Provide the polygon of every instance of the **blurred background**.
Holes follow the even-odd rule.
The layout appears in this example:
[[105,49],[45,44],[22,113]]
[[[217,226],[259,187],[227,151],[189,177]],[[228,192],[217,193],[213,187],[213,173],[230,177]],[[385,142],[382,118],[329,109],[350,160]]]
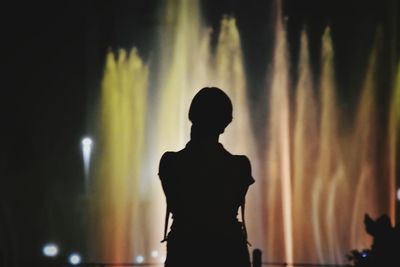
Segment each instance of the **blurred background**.
[[[147,106],[152,114],[160,105],[162,74],[167,64],[162,47],[170,47],[174,35],[162,36],[170,30],[179,31],[179,22],[170,27],[165,19],[166,9],[179,17],[182,8],[190,13],[196,1],[186,1],[188,6],[183,8],[185,1],[66,1],[15,3],[3,4],[1,22],[4,49],[2,50],[4,82],[1,90],[0,189],[0,262],[5,266],[27,266],[26,264],[47,262],[46,255],[55,249],[44,251],[46,244],[56,244],[59,251],[57,261],[66,262],[71,253],[77,252],[85,261],[107,260],[111,261],[162,262],[163,246],[153,250],[144,237],[140,244],[133,244],[128,256],[103,257],[104,246],[94,249],[95,244],[108,241],[98,241],[95,236],[104,234],[97,222],[102,218],[94,206],[98,205],[99,196],[87,196],[88,175],[95,175],[104,163],[99,140],[104,143],[106,132],[99,123],[106,85],[102,84],[107,72],[107,57],[112,51],[117,59],[120,48],[129,52],[134,46],[140,63],[148,66],[149,84]],[[399,115],[399,106],[396,76],[399,72],[399,5],[396,0],[305,1],[200,0],[195,14],[200,17],[201,29],[212,29],[209,35],[210,54],[217,53],[222,22],[225,15],[235,19],[235,27],[240,35],[243,74],[246,78],[245,94],[249,125],[256,143],[253,153],[256,162],[254,168],[258,187],[272,188],[262,179],[268,179],[270,171],[268,151],[275,151],[269,143],[279,140],[271,131],[274,119],[271,114],[273,87],[270,83],[277,73],[277,43],[280,30],[285,29],[285,62],[284,71],[288,77],[287,96],[295,104],[297,85],[301,75],[299,69],[302,30],[306,30],[309,50],[308,67],[313,75],[312,81],[317,89],[321,83],[324,67],[322,38],[328,26],[334,57],[335,104],[338,113],[344,118],[338,130],[339,134],[357,123],[356,116],[373,50],[377,49],[374,77],[373,113],[375,132],[360,145],[348,140],[343,142],[349,146],[348,151],[364,151],[359,147],[372,146],[373,163],[368,163],[373,170],[374,182],[365,193],[349,186],[347,194],[361,196],[380,203],[372,212],[375,218],[385,212],[392,216],[392,222],[399,221],[399,189],[400,180],[398,164],[399,146]],[[268,206],[270,193],[257,188],[248,217],[257,221],[251,228],[250,237],[271,226],[267,218],[272,208]],[[285,241],[264,241],[270,232],[264,231],[259,241],[256,237],[255,245],[266,251],[273,244],[282,244],[276,258],[270,255],[267,259],[279,261],[296,258],[296,254],[288,257],[287,235],[283,233]],[[299,258],[304,261],[343,263],[348,249],[354,243],[345,241],[344,251],[336,252],[341,247],[328,243],[335,247],[334,255]],[[150,240],[161,238],[164,207],[157,204],[147,208],[156,215],[146,215],[147,220],[160,220],[155,225],[156,233],[148,235]],[[146,131],[155,132],[158,121],[147,116]],[[144,140],[143,144],[146,157],[151,153],[152,140]],[[85,145],[92,155],[90,163],[84,155]],[[153,176],[142,179],[153,179],[158,187],[156,164]],[[337,225],[353,225],[350,218]],[[102,192],[101,185],[95,184],[95,194]],[[199,51],[188,46],[188,54],[195,54]],[[361,217],[356,225],[364,232]],[[294,121],[290,121],[288,127],[295,131]],[[183,143],[189,136],[183,129]],[[360,237],[364,246],[371,242]],[[262,218],[254,219],[258,209]],[[361,205],[358,214],[366,213]],[[296,245],[296,237],[288,240]],[[344,254],[342,259],[337,257],[338,252]],[[178,145],[166,149],[181,149]],[[284,226],[294,229],[294,223]],[[368,116],[360,125],[369,121]],[[295,146],[289,139],[288,145]]]

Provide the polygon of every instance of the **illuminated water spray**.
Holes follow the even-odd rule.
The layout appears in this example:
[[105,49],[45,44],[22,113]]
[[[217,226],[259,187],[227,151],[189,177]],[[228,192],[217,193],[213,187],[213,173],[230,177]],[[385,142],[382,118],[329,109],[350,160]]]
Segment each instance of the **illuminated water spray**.
[[149,230],[142,219],[144,212],[139,191],[143,161],[145,133],[145,122],[147,98],[148,69],[139,57],[136,50],[132,49],[129,54],[122,50],[116,55],[110,51],[107,56],[102,85],[99,138],[101,148],[95,182],[93,219],[95,226],[93,233],[93,245],[96,249],[94,257],[100,260],[119,262],[132,261],[132,252],[144,250],[146,234]]
[[[274,58],[270,84],[269,103],[270,108],[268,124],[269,129],[266,166],[266,181],[267,187],[265,216],[268,229],[265,237],[267,241],[266,253],[269,259],[278,260],[285,259],[290,262],[345,263],[344,253],[354,248],[369,247],[370,241],[364,230],[363,217],[366,212],[375,217],[385,213],[394,218],[394,176],[383,176],[386,171],[378,171],[381,164],[377,158],[378,144],[375,95],[376,85],[376,65],[378,54],[376,46],[371,52],[354,119],[344,117],[337,102],[334,66],[334,51],[329,27],[325,31],[321,40],[321,73],[316,95],[312,82],[306,33],[302,32],[298,73],[298,79],[293,100],[289,97],[288,66],[285,33],[282,18],[277,17]],[[387,150],[383,148],[382,153],[394,152],[394,144]],[[395,170],[394,159],[387,169]],[[395,136],[398,130],[389,130]]]
[[[376,47],[371,53],[358,103],[351,118],[344,117],[338,104],[334,60],[334,47],[328,27],[321,38],[321,75],[315,80],[311,71],[307,34],[304,30],[301,35],[297,82],[290,76],[288,47],[280,0],[277,2],[273,58],[266,86],[268,112],[266,116],[266,136],[254,131],[251,121],[252,112],[259,109],[249,102],[247,81],[239,33],[235,18],[223,17],[215,49],[209,44],[212,31],[203,24],[198,1],[171,0],[165,2],[161,33],[155,67],[145,64],[135,49],[128,53],[122,50],[116,53],[108,52],[103,78],[99,119],[99,146],[93,182],[92,215],[92,259],[119,262],[162,262],[165,258],[165,246],[161,243],[165,207],[163,193],[157,176],[158,162],[164,151],[181,149],[189,139],[190,126],[187,115],[191,99],[200,87],[217,86],[225,90],[232,100],[234,108],[233,121],[221,138],[225,147],[234,153],[247,154],[251,160],[256,183],[250,191],[246,209],[250,240],[254,247],[261,248],[266,261],[330,263],[346,263],[345,255],[349,250],[369,247],[369,241],[361,224],[365,212],[374,217],[387,212],[394,218],[395,180],[399,126],[399,77],[394,90],[390,112],[387,147],[381,150],[387,160],[382,167],[377,159],[377,110],[374,96],[376,89],[376,68],[379,52]],[[381,168],[388,172],[390,177],[381,177]],[[267,147],[256,150],[265,142]],[[378,179],[382,186],[377,186]]]
[[294,258],[300,262],[304,262],[308,261],[314,257],[317,250],[314,244],[314,229],[313,224],[309,221],[311,217],[311,207],[312,199],[310,195],[310,189],[303,185],[311,183],[315,174],[314,164],[317,158],[318,144],[316,141],[319,137],[318,130],[316,98],[310,64],[308,45],[307,33],[303,30],[301,34],[299,63],[298,70],[299,76],[295,91],[293,136],[293,158],[295,159],[293,163],[293,177],[297,177],[293,181],[293,233],[296,233],[297,239],[294,245],[295,248],[302,248],[300,249],[294,249]]
[[275,46],[273,55],[273,67],[270,82],[269,105],[270,103],[267,142],[266,172],[267,182],[266,201],[267,209],[265,215],[267,218],[267,225],[266,239],[268,240],[267,247],[271,248],[270,253],[278,259],[284,259],[288,262],[293,262],[292,196],[291,174],[290,123],[289,88],[289,75],[288,56],[285,32],[281,10],[281,6],[279,4],[276,11],[275,40]]

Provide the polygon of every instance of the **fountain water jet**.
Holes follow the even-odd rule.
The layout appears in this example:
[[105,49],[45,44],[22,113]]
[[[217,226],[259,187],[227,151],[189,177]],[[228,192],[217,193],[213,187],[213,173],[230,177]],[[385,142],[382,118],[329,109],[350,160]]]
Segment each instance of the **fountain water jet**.
[[268,254],[279,259],[284,259],[288,262],[293,262],[292,205],[291,165],[290,152],[290,117],[289,94],[289,73],[288,54],[286,40],[286,34],[283,22],[281,5],[277,5],[276,13],[275,40],[272,74],[270,75],[269,114],[267,144],[268,142],[266,164],[266,191],[267,198],[266,200],[267,210],[265,214],[267,218],[267,240]]
[[304,29],[301,34],[300,53],[298,68],[299,76],[295,91],[296,95],[294,104],[295,108],[293,131],[294,131],[293,142],[293,154],[294,160],[293,165],[293,175],[296,179],[293,179],[293,231],[297,237],[294,243],[294,248],[302,248],[294,250],[294,257],[297,261],[304,262],[308,261],[314,257],[317,250],[313,241],[313,228],[308,219],[311,218],[311,199],[308,188],[304,184],[311,184],[312,179],[315,175],[315,170],[314,165],[317,158],[318,144],[316,141],[319,137],[318,134],[317,111],[316,100],[314,94],[314,89],[309,56],[307,34]]
[[333,58],[334,55],[332,42],[329,28],[327,28],[323,34],[322,41],[321,66],[322,66],[319,91],[320,96],[319,100],[320,106],[320,117],[318,118],[319,132],[316,173],[312,183],[311,192],[312,197],[311,218],[313,223],[315,246],[317,248],[318,262],[333,262],[331,250],[329,261],[326,260],[326,255],[321,248],[329,248],[329,234],[333,229],[327,226],[331,223],[329,216],[331,210],[326,210],[331,202],[329,197],[335,197],[331,193],[335,188],[335,180],[343,174],[343,163],[338,144],[339,144],[338,131],[339,124],[338,119],[338,112],[336,100],[336,94]]
[[98,249],[94,253],[97,259],[118,262],[132,260],[129,256],[132,250],[139,250],[143,249],[140,245],[140,227],[146,228],[140,220],[139,205],[140,201],[139,191],[141,167],[143,163],[142,156],[144,149],[146,105],[148,76],[148,68],[138,56],[136,49],[132,49],[128,56],[124,50],[119,51],[117,60],[113,52],[109,52],[106,59],[106,64],[102,84],[102,90],[99,133],[101,152],[94,186],[93,221],[97,223],[93,246]]

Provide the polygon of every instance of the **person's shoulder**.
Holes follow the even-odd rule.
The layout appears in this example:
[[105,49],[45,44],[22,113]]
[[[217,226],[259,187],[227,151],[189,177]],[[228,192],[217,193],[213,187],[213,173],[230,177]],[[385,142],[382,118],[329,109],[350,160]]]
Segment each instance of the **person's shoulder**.
[[235,155],[233,156],[237,159],[236,160],[244,164],[250,164],[250,162],[249,158],[245,155]]
[[238,173],[239,173],[242,178],[243,176],[246,185],[250,185],[251,184],[255,181],[252,175],[251,163],[249,159],[246,155],[234,155],[235,160],[235,164],[238,168]]
[[235,155],[235,159],[237,166],[241,169],[243,173],[251,173],[251,164],[249,158],[245,155]]
[[160,162],[160,166],[163,165],[169,165],[174,163],[175,162],[180,160],[181,159],[184,152],[184,149],[183,149],[179,151],[168,151],[164,153],[161,157]]
[[169,151],[165,152],[161,157],[159,164],[159,175],[162,176],[168,175],[175,171],[176,170],[176,166],[178,166],[182,164],[182,152],[183,150],[175,152]]
[[185,151],[185,149],[181,149],[183,150],[175,151],[168,151],[163,154],[160,161],[172,161],[182,156]]
[[164,176],[168,175],[169,172],[170,174],[170,170],[173,169],[174,162],[176,157],[176,152],[166,151],[162,156],[159,163],[159,175],[161,179]]
[[161,160],[160,161],[170,160],[176,157],[177,152],[169,151],[165,152],[161,157]]
[[179,152],[166,151],[161,157],[160,162],[160,168],[162,168],[164,166],[169,165],[175,161],[176,161]]
[[251,164],[250,161],[246,155],[238,155],[230,153],[229,151],[224,148],[223,150],[228,159],[232,162],[233,161],[236,166],[242,167],[246,167],[251,168]]
[[245,155],[233,155],[234,158],[237,164],[244,167],[250,167],[251,165],[249,158]]

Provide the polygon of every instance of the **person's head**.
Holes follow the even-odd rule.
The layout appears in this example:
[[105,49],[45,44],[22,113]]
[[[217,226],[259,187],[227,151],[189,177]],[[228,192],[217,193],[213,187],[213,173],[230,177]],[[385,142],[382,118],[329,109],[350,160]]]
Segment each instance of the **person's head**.
[[232,120],[232,105],[231,101],[225,92],[218,88],[214,87],[205,87],[200,90],[194,97],[191,103],[189,111],[189,119],[195,127],[207,132],[211,133],[220,134],[224,132],[224,130],[229,124]]

